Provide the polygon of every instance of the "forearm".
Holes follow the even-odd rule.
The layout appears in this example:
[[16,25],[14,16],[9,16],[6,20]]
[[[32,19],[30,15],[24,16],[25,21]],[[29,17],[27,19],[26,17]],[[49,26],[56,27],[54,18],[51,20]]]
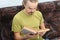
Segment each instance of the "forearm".
[[29,38],[26,37],[22,37],[18,38],[15,38],[15,40],[25,40]]
[[14,39],[17,40],[21,40],[22,38],[19,34],[15,33],[14,35]]
[[45,26],[45,24],[43,22],[40,26],[41,29],[46,29]]
[[24,40],[28,38],[25,36],[21,36],[20,33],[14,33],[14,39],[17,40]]

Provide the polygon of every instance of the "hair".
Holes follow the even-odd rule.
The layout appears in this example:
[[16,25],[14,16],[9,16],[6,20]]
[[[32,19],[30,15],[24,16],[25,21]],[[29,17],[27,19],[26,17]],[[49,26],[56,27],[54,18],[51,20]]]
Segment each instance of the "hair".
[[38,0],[23,0],[22,5],[24,5],[28,2],[26,1],[34,2],[38,2]]

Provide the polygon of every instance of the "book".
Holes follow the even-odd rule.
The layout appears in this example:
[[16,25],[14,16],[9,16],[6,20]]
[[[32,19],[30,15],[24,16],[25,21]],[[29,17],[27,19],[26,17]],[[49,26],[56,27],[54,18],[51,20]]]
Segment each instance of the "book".
[[21,31],[22,34],[36,34],[38,32],[34,30],[26,27],[24,27]]
[[50,30],[51,29],[45,28],[47,29],[42,29],[37,32],[46,32]]
[[49,32],[49,29],[45,29],[41,30],[38,31],[31,28],[25,27],[21,30],[22,35],[23,34],[38,34],[36,33],[44,32],[44,35],[48,30]]

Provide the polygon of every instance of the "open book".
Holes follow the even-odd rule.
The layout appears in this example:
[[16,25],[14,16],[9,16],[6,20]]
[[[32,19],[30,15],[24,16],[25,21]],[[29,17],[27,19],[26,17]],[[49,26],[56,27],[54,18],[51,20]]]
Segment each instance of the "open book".
[[22,35],[23,34],[29,34],[27,33],[32,34],[34,34],[42,32],[44,32],[44,34],[48,31],[50,30],[48,29],[40,30],[38,31],[25,27],[21,30]]
[[[43,36],[47,31],[49,31],[50,29],[48,29],[46,28],[46,29],[42,29],[38,31],[38,33],[40,36]],[[43,32],[43,33],[42,32]],[[41,33],[42,33],[42,34]]]
[[21,31],[22,34],[28,34],[29,33],[30,34],[34,34],[38,32],[30,28],[24,27]]

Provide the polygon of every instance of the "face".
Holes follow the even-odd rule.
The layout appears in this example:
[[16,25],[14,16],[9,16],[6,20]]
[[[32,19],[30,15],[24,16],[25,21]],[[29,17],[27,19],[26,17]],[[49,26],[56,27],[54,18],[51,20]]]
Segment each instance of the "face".
[[31,14],[36,11],[38,3],[39,2],[34,2],[26,1],[28,2],[24,5],[25,7],[25,9],[26,13]]

